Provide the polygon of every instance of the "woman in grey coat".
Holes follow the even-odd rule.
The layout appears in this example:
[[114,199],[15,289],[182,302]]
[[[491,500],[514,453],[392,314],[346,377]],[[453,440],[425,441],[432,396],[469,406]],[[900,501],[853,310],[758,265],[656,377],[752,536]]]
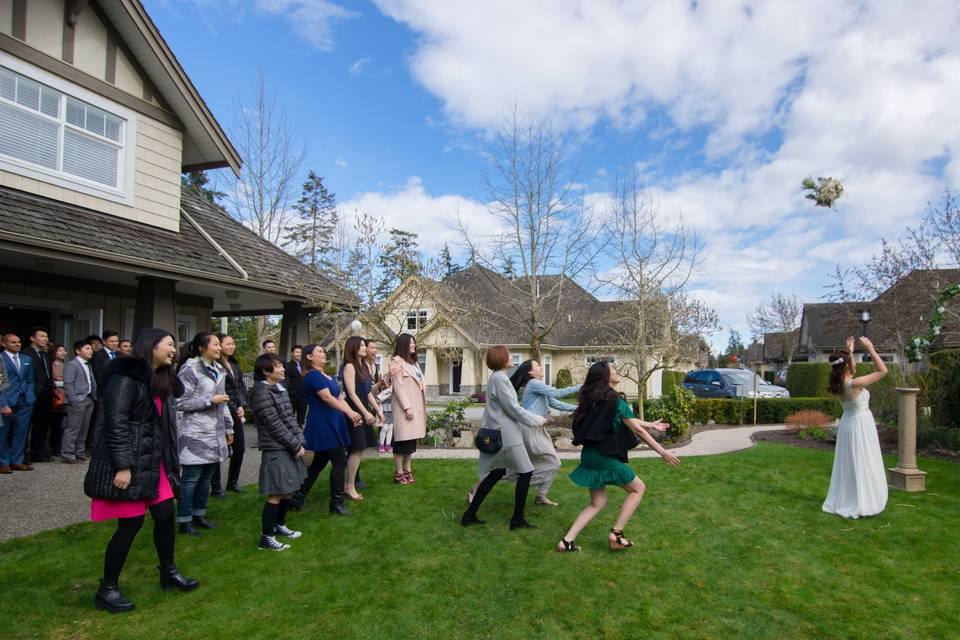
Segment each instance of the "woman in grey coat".
[[177,520],[180,524],[180,533],[197,536],[201,535],[197,527],[213,529],[217,526],[205,517],[212,475],[218,464],[227,459],[233,439],[233,420],[229,412],[229,397],[225,390],[226,371],[219,362],[221,351],[219,339],[212,332],[200,332],[192,339],[177,374],[184,387],[184,394],[175,401],[175,408],[180,413],[178,445],[182,470],[181,495],[178,504]]
[[522,430],[540,427],[550,420],[522,408],[518,402],[516,392],[506,372],[510,365],[510,353],[503,345],[489,348],[486,355],[486,366],[493,371],[487,383],[487,401],[482,420],[482,427],[489,429],[497,429],[501,432],[502,448],[494,454],[479,453],[479,472],[483,478],[461,520],[463,527],[484,522],[476,517],[481,504],[494,485],[510,471],[517,474],[514,508],[510,523],[511,530],[519,528],[533,528],[524,518],[524,508],[534,468],[525,446]]

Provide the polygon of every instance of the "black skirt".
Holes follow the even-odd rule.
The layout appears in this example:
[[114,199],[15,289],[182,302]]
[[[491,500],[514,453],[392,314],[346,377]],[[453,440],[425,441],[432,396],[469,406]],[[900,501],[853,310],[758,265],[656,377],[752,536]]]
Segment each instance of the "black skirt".
[[349,430],[351,441],[349,451],[361,451],[367,448],[378,446],[378,441],[373,426],[364,423],[358,427],[350,426]]
[[393,449],[393,453],[403,455],[409,455],[414,453],[417,449],[417,439],[409,439],[411,440],[394,441],[392,445]]

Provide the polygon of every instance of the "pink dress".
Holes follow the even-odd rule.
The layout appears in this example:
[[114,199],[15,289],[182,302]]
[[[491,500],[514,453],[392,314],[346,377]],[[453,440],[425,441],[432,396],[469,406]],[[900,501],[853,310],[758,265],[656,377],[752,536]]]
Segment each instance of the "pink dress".
[[[160,467],[159,490],[156,498],[140,500],[110,500],[96,498],[92,499],[90,520],[101,521],[118,518],[127,518],[143,516],[148,508],[174,497],[173,491],[167,478],[165,467],[161,459]],[[162,414],[162,403],[158,395],[154,397],[158,413]]]

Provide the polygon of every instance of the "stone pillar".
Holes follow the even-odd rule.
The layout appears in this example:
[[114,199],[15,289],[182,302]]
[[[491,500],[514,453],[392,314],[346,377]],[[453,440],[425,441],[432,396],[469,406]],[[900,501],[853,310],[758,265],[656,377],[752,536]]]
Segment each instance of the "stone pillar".
[[438,361],[435,349],[430,348],[426,348],[426,357],[424,377],[425,389],[426,396],[429,398],[435,398],[439,396]]
[[[137,335],[145,328],[159,328],[168,331],[176,337],[177,333],[176,312],[176,281],[168,279],[149,276],[140,276],[138,280],[137,298],[134,317],[134,334],[131,338],[135,340]],[[194,336],[187,336],[188,341]]]
[[283,313],[281,321],[281,336],[279,348],[279,354],[285,361],[289,358],[290,350],[294,344],[306,345],[310,340],[309,327],[309,315],[304,308],[303,303],[299,301],[283,301]]
[[911,492],[925,491],[925,472],[918,470],[916,462],[916,440],[917,410],[916,401],[919,388],[897,388],[898,400],[898,462],[896,467],[888,470],[888,482],[891,487]]
[[476,379],[475,360],[475,355],[472,350],[465,348],[462,351],[461,389],[462,393],[468,396],[478,391],[478,383]]

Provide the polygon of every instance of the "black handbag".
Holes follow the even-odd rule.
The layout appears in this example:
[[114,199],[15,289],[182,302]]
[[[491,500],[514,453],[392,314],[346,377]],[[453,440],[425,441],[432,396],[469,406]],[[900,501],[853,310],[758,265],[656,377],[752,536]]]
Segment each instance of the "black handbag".
[[502,438],[501,433],[498,429],[480,428],[476,434],[474,442],[476,447],[480,452],[488,454],[496,454],[502,447]]

